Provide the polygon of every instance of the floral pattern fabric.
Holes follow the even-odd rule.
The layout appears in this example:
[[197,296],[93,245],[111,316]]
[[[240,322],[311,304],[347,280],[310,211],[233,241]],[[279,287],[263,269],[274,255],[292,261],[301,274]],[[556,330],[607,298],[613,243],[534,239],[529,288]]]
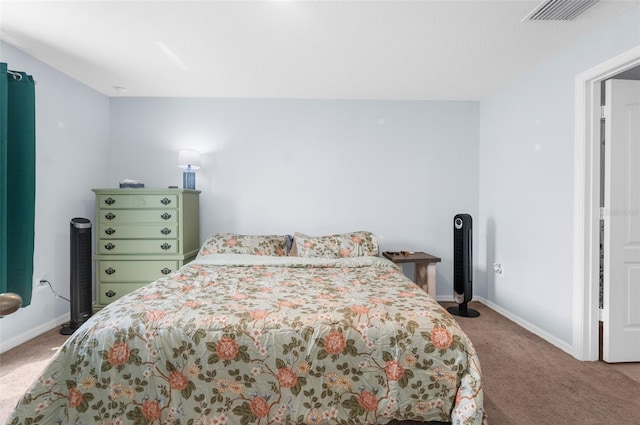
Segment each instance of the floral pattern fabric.
[[450,422],[457,424],[485,424],[480,366],[474,348],[454,319],[437,302],[405,277],[397,267],[383,258],[369,257],[334,260],[292,257],[260,257],[253,255],[214,255],[203,257],[113,303],[93,316],[67,340],[41,375],[20,401],[8,423],[114,424],[384,424],[393,419]]
[[260,255],[273,256],[282,256],[287,255],[287,247],[289,235],[239,235],[231,233],[217,233],[209,236],[201,247],[198,256],[204,256],[212,254],[223,254],[227,253],[236,254]]
[[296,249],[296,255],[302,257],[343,258],[367,256],[378,256],[379,250],[377,239],[371,232],[362,231],[348,233],[315,237],[297,233],[294,236],[294,242]]

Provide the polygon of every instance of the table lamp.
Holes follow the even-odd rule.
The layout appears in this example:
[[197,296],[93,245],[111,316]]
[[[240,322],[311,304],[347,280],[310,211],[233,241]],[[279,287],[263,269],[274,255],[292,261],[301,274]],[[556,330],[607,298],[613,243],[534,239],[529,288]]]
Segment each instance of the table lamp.
[[178,168],[184,169],[183,176],[183,188],[188,189],[195,189],[195,170],[201,169],[200,156],[200,151],[189,149],[179,150],[178,163]]

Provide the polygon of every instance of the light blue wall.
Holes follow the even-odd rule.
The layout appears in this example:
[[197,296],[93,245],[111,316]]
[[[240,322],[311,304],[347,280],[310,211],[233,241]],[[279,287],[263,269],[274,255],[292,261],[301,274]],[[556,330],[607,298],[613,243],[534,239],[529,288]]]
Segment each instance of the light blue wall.
[[[560,344],[570,344],[572,331],[573,121],[574,117],[573,80],[575,75],[640,43],[640,8],[636,8],[616,21],[479,102],[355,101],[114,98],[109,99],[8,45],[0,44],[0,60],[35,76],[38,125],[35,276],[45,274],[60,294],[68,296],[68,228],[71,217],[94,217],[92,187],[116,187],[122,178],[142,179],[149,188],[181,184],[180,171],[175,167],[179,148],[197,148],[203,152],[203,168],[198,173],[198,187],[201,191],[201,237],[216,231],[291,233],[297,231],[318,234],[368,228],[380,236],[382,249],[424,250],[444,258],[438,269],[438,294],[441,299],[451,297],[452,253],[451,221],[454,214],[466,211],[474,216],[475,293],[503,311],[529,322]],[[69,311],[68,304],[45,291],[36,292],[31,307],[0,320],[0,352],[55,326]],[[490,267],[495,260],[504,264],[505,278],[496,278]]]
[[[35,91],[36,101],[36,198],[34,272],[35,277],[45,275],[57,293],[69,297],[69,232],[70,220],[75,217],[87,217],[93,221],[94,211],[91,188],[106,183],[109,134],[108,98],[22,52],[4,43],[0,43],[0,61],[8,63],[10,69],[24,71],[31,74],[36,81]],[[31,305],[0,320],[0,353],[68,320],[70,309],[69,302],[55,298],[49,289],[34,292]]]
[[[640,44],[640,8],[636,7],[628,13],[532,70],[481,101],[480,106],[479,193],[480,205],[478,225],[482,242],[479,255],[478,273],[487,277],[478,280],[487,284],[476,287],[477,292],[495,306],[520,317],[561,343],[572,344],[573,308],[573,219],[574,133],[575,117],[574,81],[576,76],[602,62]],[[505,277],[496,277],[491,267],[495,261],[504,265]]]
[[452,220],[455,213],[466,212],[475,215],[478,210],[478,102],[273,100],[113,98],[110,107],[111,133],[110,184],[115,185],[122,178],[141,179],[149,188],[181,184],[181,171],[176,167],[179,148],[194,148],[203,152],[202,169],[197,172],[197,186],[201,191],[201,239],[211,233],[223,231],[258,234],[303,232],[314,235],[367,229],[378,235],[383,250],[424,250],[444,259],[438,267],[438,295],[452,298]]

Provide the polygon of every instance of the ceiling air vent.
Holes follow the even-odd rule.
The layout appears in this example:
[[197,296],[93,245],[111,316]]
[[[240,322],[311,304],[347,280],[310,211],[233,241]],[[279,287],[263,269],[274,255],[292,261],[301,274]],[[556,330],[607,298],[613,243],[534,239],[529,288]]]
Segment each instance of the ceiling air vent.
[[523,21],[532,21],[565,20],[573,20],[600,0],[545,0],[524,18]]

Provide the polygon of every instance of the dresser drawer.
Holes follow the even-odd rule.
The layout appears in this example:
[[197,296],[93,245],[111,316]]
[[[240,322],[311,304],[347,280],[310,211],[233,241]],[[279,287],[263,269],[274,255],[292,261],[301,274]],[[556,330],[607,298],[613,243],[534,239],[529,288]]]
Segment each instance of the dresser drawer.
[[116,224],[123,223],[169,223],[174,224],[178,222],[178,218],[179,213],[177,210],[165,209],[147,209],[131,210],[101,209],[99,212],[99,221],[102,223],[112,223]]
[[134,282],[149,283],[163,276],[175,271],[179,268],[179,262],[174,260],[142,260],[138,261],[134,260],[100,260],[97,265],[98,269],[98,277],[102,287],[105,282],[117,283],[115,282]]
[[98,303],[101,305],[105,305],[109,303],[113,302],[125,295],[137,289],[146,285],[146,283],[105,283],[100,285],[100,291],[98,295]]
[[144,254],[175,254],[179,252],[179,241],[175,239],[156,239],[142,240],[114,239],[106,240],[99,240],[98,247],[98,254]]
[[152,208],[172,208],[174,209],[178,207],[177,195],[153,194],[138,194],[128,193],[126,194],[104,194],[98,195],[98,206],[101,208],[117,209],[124,208],[133,208],[137,209]]
[[179,238],[178,227],[176,224],[138,225],[132,225],[109,223],[99,223],[98,237],[101,239],[154,239]]

